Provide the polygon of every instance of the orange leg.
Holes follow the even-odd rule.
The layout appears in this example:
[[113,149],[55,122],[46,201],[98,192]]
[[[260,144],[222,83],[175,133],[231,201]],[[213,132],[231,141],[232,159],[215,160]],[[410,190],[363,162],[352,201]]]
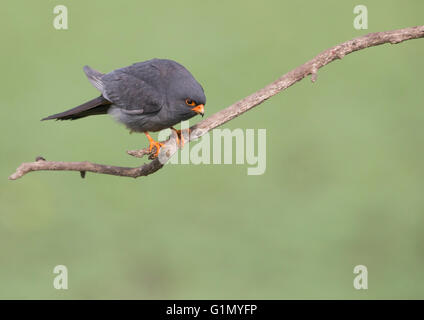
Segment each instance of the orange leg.
[[[175,131],[177,135],[177,143],[181,148],[183,147],[185,143],[183,133],[182,135],[182,130],[178,130],[172,127],[171,126],[171,130]],[[190,133],[190,129],[188,129],[189,134]]]
[[172,127],[171,126],[171,130],[172,130],[177,134],[176,141],[177,139],[177,144],[182,148],[184,145],[184,138],[181,132],[181,130],[178,130]]
[[144,133],[148,139],[150,144],[149,147],[149,151],[152,152],[154,146],[156,149],[156,153],[155,151],[154,157],[157,157],[159,153],[160,149],[164,144],[156,141],[150,136],[148,132],[144,132]]

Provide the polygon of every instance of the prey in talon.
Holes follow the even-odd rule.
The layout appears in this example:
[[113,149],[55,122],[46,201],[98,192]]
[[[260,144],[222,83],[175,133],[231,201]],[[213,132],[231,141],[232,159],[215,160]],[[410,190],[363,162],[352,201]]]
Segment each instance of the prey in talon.
[[131,132],[140,132],[145,134],[149,142],[149,151],[154,152],[153,156],[157,157],[163,144],[156,141],[150,136],[149,132],[156,132],[168,128],[176,131],[178,138],[177,142],[181,147],[185,144],[182,132],[172,127],[182,121],[187,120],[199,114],[203,116],[206,102],[206,98],[202,87],[185,67],[175,61],[163,59],[153,59],[141,62],[104,74],[85,66],[84,71],[92,85],[100,92],[100,96],[69,110],[47,117],[41,120],[74,120],[93,115],[109,114],[117,121],[124,124]]

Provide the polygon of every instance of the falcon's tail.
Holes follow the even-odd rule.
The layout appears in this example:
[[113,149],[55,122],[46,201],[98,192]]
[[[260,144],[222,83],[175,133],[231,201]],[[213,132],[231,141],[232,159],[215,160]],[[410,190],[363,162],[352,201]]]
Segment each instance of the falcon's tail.
[[100,96],[87,102],[81,105],[61,113],[55,114],[42,119],[43,120],[48,120],[52,119],[61,120],[74,120],[88,116],[92,115],[107,114],[108,110],[110,107],[111,102],[106,99],[102,96]]

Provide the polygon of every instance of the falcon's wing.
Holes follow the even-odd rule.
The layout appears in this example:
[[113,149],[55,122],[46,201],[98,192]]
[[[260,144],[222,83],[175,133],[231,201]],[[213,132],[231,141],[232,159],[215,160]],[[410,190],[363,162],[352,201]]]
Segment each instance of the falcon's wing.
[[161,109],[165,102],[164,96],[160,91],[160,74],[159,70],[148,64],[141,64],[136,68],[137,64],[131,66],[113,71],[101,77],[104,87],[103,95],[115,105],[125,110],[129,113],[136,114],[156,113]]
[[93,86],[102,93],[103,93],[104,89],[104,86],[102,80],[103,74],[97,71],[86,65],[83,69],[87,77]]

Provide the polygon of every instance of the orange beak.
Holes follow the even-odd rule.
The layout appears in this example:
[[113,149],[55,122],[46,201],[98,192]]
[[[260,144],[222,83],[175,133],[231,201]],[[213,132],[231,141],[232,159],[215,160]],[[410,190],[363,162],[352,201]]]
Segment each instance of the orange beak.
[[191,109],[193,111],[197,113],[198,114],[202,115],[203,118],[204,112],[204,105],[202,104],[200,104],[195,107]]

